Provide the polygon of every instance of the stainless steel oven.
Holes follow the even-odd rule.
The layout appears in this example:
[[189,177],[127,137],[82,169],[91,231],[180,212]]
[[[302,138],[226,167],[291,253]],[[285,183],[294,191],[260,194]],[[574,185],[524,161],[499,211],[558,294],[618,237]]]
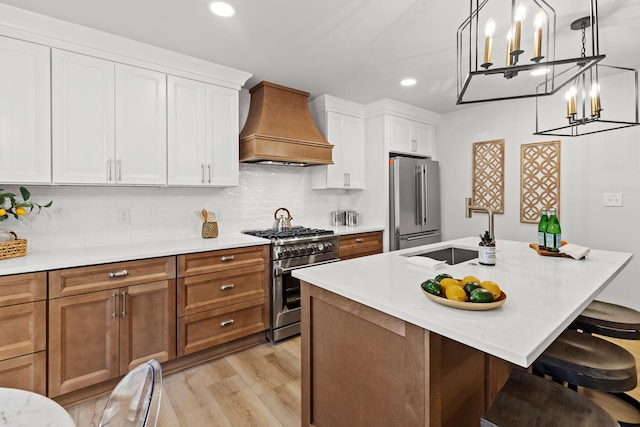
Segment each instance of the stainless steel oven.
[[[292,276],[292,272],[296,269],[338,261],[338,237],[331,231],[297,227],[284,232],[277,232],[269,230],[262,230],[246,231],[244,233],[271,238],[271,278],[270,301],[270,325],[268,336],[271,343],[300,333],[301,308],[300,287],[300,281]],[[264,232],[268,235],[260,235]]]

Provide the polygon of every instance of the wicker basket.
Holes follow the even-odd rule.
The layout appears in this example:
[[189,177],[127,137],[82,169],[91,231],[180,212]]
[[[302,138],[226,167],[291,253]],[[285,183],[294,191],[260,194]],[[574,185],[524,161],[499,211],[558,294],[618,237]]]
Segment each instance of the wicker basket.
[[218,227],[217,222],[204,222],[202,228],[202,237],[205,238],[216,238],[218,235]]
[[0,242],[0,260],[10,258],[25,256],[27,253],[27,239],[18,239],[2,242]]

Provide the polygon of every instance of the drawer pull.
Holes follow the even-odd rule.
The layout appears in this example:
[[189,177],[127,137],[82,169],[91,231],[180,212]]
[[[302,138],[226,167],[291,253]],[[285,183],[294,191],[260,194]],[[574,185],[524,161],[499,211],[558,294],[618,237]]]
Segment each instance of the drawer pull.
[[117,313],[117,294],[115,293],[112,294],[113,302],[113,312],[112,316],[114,319],[117,318],[118,314]]
[[220,290],[223,291],[230,290],[235,288],[235,285],[233,284],[225,284],[221,286],[220,285]]
[[356,237],[355,242],[360,243],[361,243],[365,240],[362,238],[357,238]]
[[231,320],[224,321],[220,323],[220,327],[225,327],[231,325],[232,325],[236,322],[232,319],[229,319]]
[[229,261],[231,261],[235,259],[234,255],[229,255],[231,256],[222,256],[221,259],[222,262]]
[[108,273],[108,277],[111,278],[116,278],[128,276],[129,274],[128,270],[121,270],[119,271]]

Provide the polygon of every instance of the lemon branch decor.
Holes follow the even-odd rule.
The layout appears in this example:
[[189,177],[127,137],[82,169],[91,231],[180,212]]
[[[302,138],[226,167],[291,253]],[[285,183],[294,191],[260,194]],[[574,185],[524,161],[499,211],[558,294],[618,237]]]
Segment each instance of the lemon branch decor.
[[18,199],[16,194],[9,192],[3,193],[4,189],[0,189],[0,222],[8,219],[10,215],[17,219],[30,213],[37,208],[37,213],[40,213],[41,209],[51,207],[53,202],[51,201],[44,205],[39,204],[29,200],[31,195],[27,188],[23,187],[19,188],[22,200]]

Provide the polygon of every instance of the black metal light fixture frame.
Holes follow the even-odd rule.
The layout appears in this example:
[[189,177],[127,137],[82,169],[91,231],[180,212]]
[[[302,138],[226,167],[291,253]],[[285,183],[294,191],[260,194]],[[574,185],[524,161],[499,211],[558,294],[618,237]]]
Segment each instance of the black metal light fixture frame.
[[[457,104],[464,104],[552,95],[605,58],[599,51],[598,16],[597,0],[590,0],[590,56],[555,60],[556,16],[555,10],[546,0],[530,0],[546,17],[543,34],[545,41],[538,49],[542,48],[542,54],[535,55],[529,62],[517,64],[525,51],[519,47],[519,36],[518,32],[518,48],[510,52],[508,48],[504,67],[494,67],[490,60],[481,62],[482,57],[480,53],[480,19],[491,0],[470,0],[469,16],[459,27],[457,33]],[[515,17],[517,0],[511,0],[511,18]],[[511,21],[510,32],[514,30],[518,31],[517,23]],[[543,71],[539,76],[532,76],[530,72]],[[465,42],[468,43],[468,52],[465,52]]]

